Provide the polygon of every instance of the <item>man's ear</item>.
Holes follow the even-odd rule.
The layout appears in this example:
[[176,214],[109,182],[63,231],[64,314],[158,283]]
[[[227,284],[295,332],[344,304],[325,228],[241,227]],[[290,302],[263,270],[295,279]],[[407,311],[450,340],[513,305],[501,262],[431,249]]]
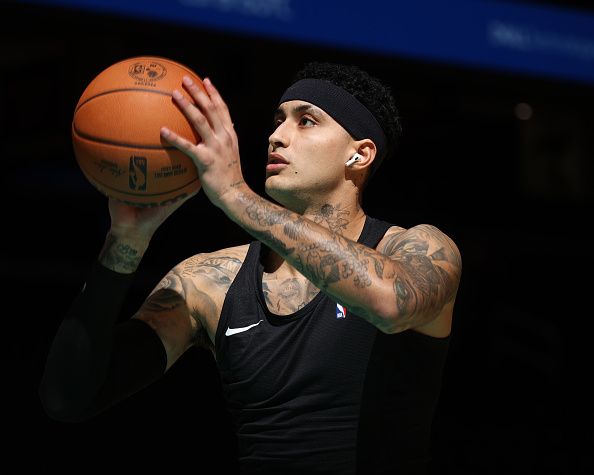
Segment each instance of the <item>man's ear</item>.
[[374,160],[377,152],[377,150],[374,142],[369,139],[361,139],[363,140],[356,141],[354,145],[357,150],[348,159],[345,164],[348,167],[353,170],[361,170],[370,167]]

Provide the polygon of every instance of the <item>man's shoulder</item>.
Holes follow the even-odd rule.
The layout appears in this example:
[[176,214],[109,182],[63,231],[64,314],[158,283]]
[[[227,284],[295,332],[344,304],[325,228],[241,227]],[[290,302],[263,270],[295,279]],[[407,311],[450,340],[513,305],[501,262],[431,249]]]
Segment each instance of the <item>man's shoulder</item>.
[[223,248],[210,252],[197,254],[193,257],[204,259],[215,258],[221,258],[238,259],[242,261],[245,257],[249,249],[250,243],[246,243],[241,245]]
[[227,272],[237,272],[243,263],[247,254],[250,244],[246,244],[230,247],[208,252],[199,253],[185,259],[175,266],[179,273],[181,271],[186,275],[202,274],[199,269],[208,268],[223,270]]
[[378,250],[387,254],[392,254],[399,248],[414,248],[418,250],[419,246],[423,248],[433,245],[444,246],[450,250],[450,252],[459,256],[459,251],[455,243],[445,232],[434,225],[422,223],[408,228],[397,226],[391,226],[387,231],[378,246]]
[[226,294],[241,269],[249,248],[249,244],[241,245],[193,255],[176,264],[162,280],[155,290],[162,288],[168,288],[176,290],[186,300],[188,307],[196,310],[198,314],[212,322],[216,320]]

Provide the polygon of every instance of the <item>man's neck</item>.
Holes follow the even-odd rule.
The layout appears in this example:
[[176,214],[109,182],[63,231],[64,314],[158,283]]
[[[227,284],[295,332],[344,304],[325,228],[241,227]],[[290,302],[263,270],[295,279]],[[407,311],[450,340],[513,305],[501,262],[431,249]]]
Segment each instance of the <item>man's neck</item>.
[[365,213],[357,204],[349,205],[343,205],[340,203],[326,203],[322,205],[318,205],[307,210],[302,216],[320,225],[325,227],[331,231],[353,240],[357,240],[363,227],[365,220]]

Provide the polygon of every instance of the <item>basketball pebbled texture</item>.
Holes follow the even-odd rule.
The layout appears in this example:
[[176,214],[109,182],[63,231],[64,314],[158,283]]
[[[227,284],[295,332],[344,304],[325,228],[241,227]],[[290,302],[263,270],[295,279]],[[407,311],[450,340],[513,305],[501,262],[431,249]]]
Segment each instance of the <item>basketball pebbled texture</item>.
[[157,206],[175,201],[196,191],[200,186],[197,171],[190,158],[165,141],[160,136],[160,127],[166,126],[181,136],[198,143],[200,138],[170,96],[175,88],[183,92],[182,79],[186,74],[203,89],[201,78],[186,66],[166,58],[150,56],[139,56],[118,62],[105,69],[89,83],[77,103],[72,124],[72,141],[77,162],[87,179],[103,194],[136,206]]

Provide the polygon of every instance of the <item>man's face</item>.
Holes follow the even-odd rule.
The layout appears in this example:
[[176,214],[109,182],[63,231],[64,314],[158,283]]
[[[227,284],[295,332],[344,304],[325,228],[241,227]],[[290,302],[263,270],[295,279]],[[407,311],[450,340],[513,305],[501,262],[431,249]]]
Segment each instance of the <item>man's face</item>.
[[300,197],[302,200],[313,193],[317,196],[331,192],[344,182],[344,164],[353,150],[353,140],[343,127],[324,111],[308,102],[297,100],[292,100],[281,104],[274,117],[274,129],[269,138],[268,157],[265,188],[268,194],[281,202],[286,201],[281,198]]

